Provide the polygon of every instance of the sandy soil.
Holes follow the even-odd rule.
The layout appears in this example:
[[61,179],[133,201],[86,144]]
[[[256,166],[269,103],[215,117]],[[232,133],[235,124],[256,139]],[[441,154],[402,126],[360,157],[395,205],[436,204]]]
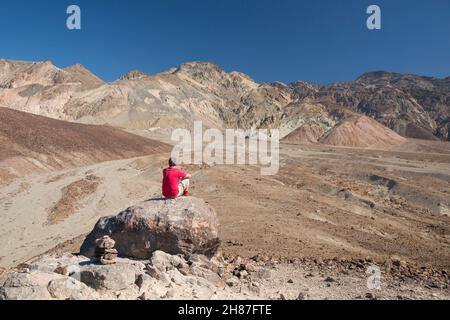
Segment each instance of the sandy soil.
[[[133,204],[160,193],[159,181],[163,162],[168,156],[154,155],[145,158],[149,170],[145,171],[140,168],[140,160],[136,158],[101,163],[95,165],[46,174],[37,174],[18,179],[7,186],[0,189],[0,216],[2,220],[0,227],[0,267],[10,267],[25,261],[54,247],[58,244],[76,237],[89,231],[101,216],[115,214]],[[95,181],[96,187],[94,193],[74,192],[74,186],[89,180],[93,176],[97,177]]]
[[[222,250],[225,256],[251,257],[261,255],[282,261],[307,257],[318,259],[367,259],[380,266],[393,259],[419,266],[432,267],[448,274],[450,267],[450,154],[440,147],[424,153],[417,152],[421,147],[416,144],[409,148],[403,146],[401,151],[380,151],[313,145],[300,145],[282,144],[280,170],[276,176],[260,176],[260,168],[253,166],[189,166],[183,167],[193,174],[191,194],[205,199],[217,210],[221,224]],[[3,222],[0,227],[0,267],[9,268],[51,250],[58,244],[57,251],[76,251],[83,239],[83,234],[89,232],[100,216],[116,213],[137,202],[160,194],[160,173],[168,155],[162,154],[150,156],[106,162],[90,166],[44,174],[26,176],[0,189],[0,216]],[[78,181],[83,181],[90,176],[98,177],[98,185],[93,193],[71,197],[73,212],[52,224],[47,223],[56,204],[64,199],[64,191]],[[401,285],[392,287],[391,298]],[[319,267],[314,274],[321,275],[323,269]],[[425,292],[423,297],[430,296],[431,292]],[[346,298],[356,298],[353,293]],[[325,297],[317,292],[317,298]],[[422,297],[420,292],[414,298]]]
[[450,228],[448,215],[450,187],[450,156],[430,159],[428,154],[421,155],[399,152],[386,152],[317,146],[305,146],[285,145],[282,149],[282,161],[279,173],[275,176],[263,177],[259,175],[259,169],[254,167],[216,167],[195,171],[193,182],[193,194],[206,199],[217,209],[222,225],[222,236],[224,240],[224,251],[247,256],[259,253],[291,258],[302,256],[362,258],[369,256],[381,262],[393,255],[405,260],[445,267],[450,267]]
[[94,175],[87,175],[85,179],[78,180],[66,186],[62,189],[62,193],[61,197],[56,204],[52,207],[48,216],[48,224],[56,224],[59,222],[64,220],[75,213],[79,208],[79,203],[83,202],[87,197],[95,193],[100,183],[100,179]]

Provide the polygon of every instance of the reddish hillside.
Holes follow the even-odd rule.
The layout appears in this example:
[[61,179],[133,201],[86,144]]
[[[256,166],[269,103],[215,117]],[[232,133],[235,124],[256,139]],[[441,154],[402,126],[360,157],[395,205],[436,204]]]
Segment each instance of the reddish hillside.
[[325,130],[320,126],[316,124],[304,124],[299,128],[290,133],[285,137],[284,136],[283,141],[288,142],[300,143],[305,144],[317,143],[322,135],[323,135]]
[[10,180],[12,176],[30,173],[35,171],[60,169],[72,166],[86,165],[104,161],[141,156],[154,153],[169,152],[171,148],[165,144],[128,133],[121,130],[106,126],[85,125],[57,120],[0,107],[0,180]]
[[363,148],[388,149],[392,147],[406,142],[406,139],[402,137],[393,131],[371,118],[364,116],[355,115],[344,120],[330,131],[326,136],[322,138],[320,142],[326,144],[339,146]]

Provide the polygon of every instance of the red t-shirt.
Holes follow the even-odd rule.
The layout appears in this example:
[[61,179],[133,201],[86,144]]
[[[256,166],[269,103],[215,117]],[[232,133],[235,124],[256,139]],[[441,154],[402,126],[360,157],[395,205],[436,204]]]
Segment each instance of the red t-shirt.
[[179,192],[178,186],[179,184],[180,179],[185,178],[187,174],[179,169],[175,167],[168,167],[163,170],[163,174],[162,193],[164,197],[177,197]]

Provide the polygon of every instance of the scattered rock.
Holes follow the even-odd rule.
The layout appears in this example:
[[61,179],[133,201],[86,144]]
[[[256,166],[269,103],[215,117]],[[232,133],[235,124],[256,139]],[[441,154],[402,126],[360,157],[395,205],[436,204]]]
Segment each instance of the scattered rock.
[[72,300],[89,300],[96,299],[97,295],[95,291],[83,283],[73,278],[67,277],[69,278],[63,278],[52,280],[48,285],[47,289],[51,296],[56,299],[65,300],[69,299]]
[[366,293],[365,296],[366,298],[371,300],[375,300],[377,299],[375,295],[371,293]]
[[234,264],[239,265],[243,264],[244,261],[243,260],[240,256],[238,256],[234,258],[231,262]]
[[297,300],[309,300],[309,295],[307,293],[301,292],[300,292],[297,298]]
[[208,281],[215,286],[219,288],[221,288],[225,287],[225,283],[220,276],[216,273],[208,269],[196,266],[192,266],[190,269],[190,273],[195,276],[206,279]]
[[225,282],[226,284],[231,287],[237,286],[239,283],[239,279],[237,277],[233,276],[230,277],[225,280]]
[[125,289],[135,283],[138,271],[135,266],[127,263],[118,263],[111,265],[92,265],[84,266],[80,272],[80,281],[97,290],[99,289],[103,289],[116,291]]
[[137,285],[141,291],[146,281],[150,276],[146,274],[139,274],[136,278],[135,284]]
[[158,279],[162,278],[161,277],[162,272],[158,269],[155,267],[151,265],[147,265],[145,271],[146,269],[147,274],[152,277]]
[[178,269],[178,270],[182,275],[187,276],[190,274],[190,270],[186,268],[182,268]]
[[148,297],[148,296],[147,292],[144,292],[136,299],[141,300],[150,300]]
[[338,191],[338,195],[342,197],[346,200],[348,200],[352,198],[353,196],[352,192],[349,190],[346,189],[342,189]]

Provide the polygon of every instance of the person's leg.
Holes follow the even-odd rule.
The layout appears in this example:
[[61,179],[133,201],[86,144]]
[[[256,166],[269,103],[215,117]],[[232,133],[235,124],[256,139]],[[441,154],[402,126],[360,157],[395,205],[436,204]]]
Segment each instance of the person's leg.
[[179,192],[178,196],[182,196],[183,195],[187,196],[189,193],[189,179],[184,179],[179,182]]
[[182,179],[183,189],[184,187],[183,195],[187,196],[189,195],[189,191],[190,181],[189,179],[184,179],[183,181]]

